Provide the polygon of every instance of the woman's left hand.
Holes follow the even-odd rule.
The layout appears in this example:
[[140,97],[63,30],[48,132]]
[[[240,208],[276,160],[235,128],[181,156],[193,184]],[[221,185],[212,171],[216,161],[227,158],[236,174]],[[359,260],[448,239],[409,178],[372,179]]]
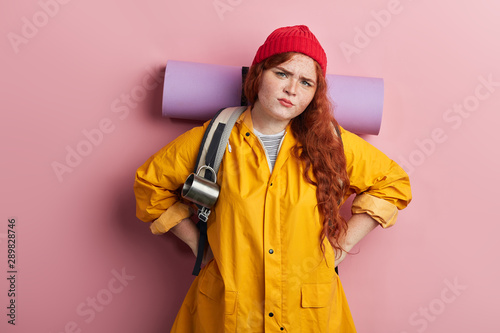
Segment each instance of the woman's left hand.
[[336,257],[335,260],[335,267],[336,267],[346,258],[347,254],[345,251],[341,251],[341,253],[340,257]]
[[365,213],[361,214],[353,214],[347,223],[348,225],[348,229],[345,237],[339,240],[343,249],[346,250],[341,252],[340,258],[336,256],[335,265],[336,268],[346,257],[348,252],[352,250],[355,245],[370,232],[378,226],[378,222]]

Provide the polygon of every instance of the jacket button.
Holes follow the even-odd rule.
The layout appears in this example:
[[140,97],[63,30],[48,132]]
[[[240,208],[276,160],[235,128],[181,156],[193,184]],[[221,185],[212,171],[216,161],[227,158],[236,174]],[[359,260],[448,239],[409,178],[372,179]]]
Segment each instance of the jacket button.
[[245,134],[247,137],[251,135],[250,134],[249,132],[245,132],[247,133]]
[[280,327],[280,330],[283,331],[284,329],[284,327]]
[[269,316],[272,317],[275,315],[271,312],[270,314],[269,312]]
[[273,254],[274,252],[273,248],[272,250],[271,248],[269,251],[270,254]]

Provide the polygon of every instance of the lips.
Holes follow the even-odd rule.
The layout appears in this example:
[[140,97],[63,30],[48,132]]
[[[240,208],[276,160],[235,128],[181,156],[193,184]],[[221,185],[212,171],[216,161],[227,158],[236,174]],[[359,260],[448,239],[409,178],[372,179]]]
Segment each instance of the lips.
[[281,105],[282,105],[289,108],[295,105],[288,100],[289,99],[281,98],[283,99],[278,99]]

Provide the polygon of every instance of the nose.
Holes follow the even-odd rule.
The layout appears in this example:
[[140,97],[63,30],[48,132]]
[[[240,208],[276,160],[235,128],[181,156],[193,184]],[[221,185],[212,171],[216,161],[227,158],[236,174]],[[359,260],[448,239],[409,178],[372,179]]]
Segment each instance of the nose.
[[284,88],[284,90],[285,92],[290,95],[294,95],[296,94],[297,84],[298,84],[297,80],[291,79],[290,78]]

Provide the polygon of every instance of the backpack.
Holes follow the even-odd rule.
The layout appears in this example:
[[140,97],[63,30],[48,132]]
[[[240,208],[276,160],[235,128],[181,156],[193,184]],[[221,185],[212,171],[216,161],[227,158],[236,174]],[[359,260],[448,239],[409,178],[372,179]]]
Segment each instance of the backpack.
[[[218,111],[216,115],[211,120],[204,134],[200,147],[194,171],[198,176],[215,183],[216,181],[216,176],[222,160],[230,134],[235,123],[239,117],[247,108],[246,106],[225,108]],[[196,262],[192,274],[197,276],[201,268],[201,264],[207,240],[207,221],[211,211],[211,207],[203,206],[197,202],[199,221],[197,225],[200,231],[200,237]],[[183,198],[185,192],[183,187]]]

